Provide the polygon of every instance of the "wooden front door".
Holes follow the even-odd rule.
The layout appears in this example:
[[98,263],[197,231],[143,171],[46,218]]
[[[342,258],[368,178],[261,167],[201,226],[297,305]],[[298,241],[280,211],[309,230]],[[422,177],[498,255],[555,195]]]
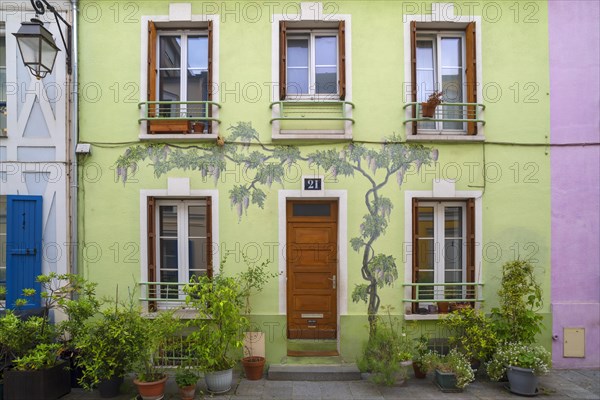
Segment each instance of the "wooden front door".
[[337,227],[338,205],[336,201],[311,200],[292,200],[287,202],[287,311],[288,339],[335,339],[337,335],[337,240],[338,234]]

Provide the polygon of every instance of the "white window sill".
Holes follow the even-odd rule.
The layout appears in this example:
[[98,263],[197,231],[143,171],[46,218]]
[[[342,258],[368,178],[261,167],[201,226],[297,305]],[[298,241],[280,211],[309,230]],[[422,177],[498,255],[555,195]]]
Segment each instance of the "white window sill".
[[[180,319],[197,319],[199,314],[198,314],[197,310],[193,309],[179,309],[174,312],[173,317]],[[151,312],[146,312],[142,313],[142,317],[149,319],[153,319],[157,318],[160,313],[169,310],[168,306],[164,308],[159,304],[159,311]]]
[[415,135],[408,135],[406,139],[407,142],[469,142],[484,142],[486,138],[482,135],[477,135],[455,134],[423,134],[419,133]]
[[206,134],[147,134],[145,133],[138,136],[139,140],[146,140],[150,141],[155,140],[166,141],[164,140],[183,141],[212,141],[216,140],[218,135],[216,133]]
[[405,314],[404,317],[405,320],[437,320],[446,318],[449,314]]

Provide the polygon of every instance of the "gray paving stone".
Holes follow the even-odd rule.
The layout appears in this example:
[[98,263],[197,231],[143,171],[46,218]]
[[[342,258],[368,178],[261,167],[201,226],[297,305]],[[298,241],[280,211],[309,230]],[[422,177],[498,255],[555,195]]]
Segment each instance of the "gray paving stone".
[[321,394],[321,399],[326,400],[342,400],[351,399],[352,397],[348,382],[320,382]]
[[316,385],[312,382],[306,382],[301,381],[293,383],[292,396],[293,399],[321,399],[321,390],[319,385]]

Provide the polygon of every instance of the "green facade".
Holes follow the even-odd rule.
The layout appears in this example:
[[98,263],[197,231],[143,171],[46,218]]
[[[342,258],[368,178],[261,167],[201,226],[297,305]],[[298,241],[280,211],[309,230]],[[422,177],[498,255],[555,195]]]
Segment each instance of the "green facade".
[[[81,1],[79,14],[80,142],[92,143],[92,154],[80,160],[80,195],[79,230],[82,242],[79,271],[98,285],[99,295],[114,296],[118,286],[121,297],[140,280],[143,268],[140,190],[167,190],[168,178],[189,178],[191,190],[218,190],[219,256],[229,252],[226,274],[242,270],[241,254],[244,249],[254,258],[271,259],[272,272],[286,269],[280,262],[278,190],[300,190],[299,174],[312,174],[319,162],[311,164],[301,159],[330,149],[338,153],[355,144],[380,153],[383,141],[394,135],[406,152],[417,144],[407,141],[404,106],[410,99],[406,83],[406,23],[418,15],[432,15],[431,2],[371,1],[343,1],[322,3],[323,13],[348,16],[346,37],[350,39],[351,59],[346,68],[351,87],[352,117],[352,139],[338,140],[309,139],[278,141],[272,139],[271,113],[273,70],[273,14],[298,13],[300,3],[191,2],[192,15],[218,14],[218,70],[219,134],[228,142],[231,127],[249,121],[267,150],[283,145],[294,145],[300,155],[278,183],[260,185],[265,195],[263,208],[251,202],[240,218],[229,194],[237,185],[246,185],[255,175],[229,160],[219,178],[203,177],[197,164],[152,159],[153,151],[167,145],[172,153],[188,154],[191,146],[214,148],[216,140],[140,140],[138,101],[145,101],[146,62],[143,58],[143,16],[169,16],[169,1],[143,1],[132,3]],[[481,192],[481,241],[478,245],[485,311],[497,305],[496,296],[503,263],[516,258],[532,258],[545,292],[543,345],[550,345],[550,166],[548,142],[549,130],[549,82],[546,2],[453,2],[455,17],[476,18],[481,54],[476,55],[480,68],[478,102],[485,105],[484,141],[430,141],[419,144],[440,154],[435,162],[428,154],[419,170],[413,161],[400,186],[395,175],[378,192],[392,203],[387,228],[374,243],[375,251],[395,257],[398,279],[378,291],[382,305],[392,305],[401,317],[408,304],[402,302],[404,295],[406,244],[405,192],[410,191],[432,191],[434,179],[454,179],[456,191]],[[343,305],[338,303],[340,353],[345,359],[354,360],[368,335],[366,303],[352,301],[352,290],[366,281],[361,277],[362,251],[354,251],[349,240],[362,235],[361,226],[366,210],[364,198],[371,185],[358,170],[352,177],[325,171],[327,163],[321,162],[319,173],[326,176],[325,190],[346,191],[347,200],[346,221],[346,281],[338,283],[348,289]],[[280,312],[280,284],[272,279],[262,294],[253,299],[253,320],[267,332],[267,359],[277,363],[286,353],[286,315]],[[362,169],[377,180],[383,179],[390,164],[383,163],[375,172],[363,164]],[[419,321],[410,327],[437,335],[434,321]],[[145,156],[136,158],[137,170],[133,173],[131,151],[153,145]],[[239,139],[234,152],[247,155],[249,151],[268,152],[254,142],[245,153]],[[128,175],[124,184],[122,167],[127,167]]]

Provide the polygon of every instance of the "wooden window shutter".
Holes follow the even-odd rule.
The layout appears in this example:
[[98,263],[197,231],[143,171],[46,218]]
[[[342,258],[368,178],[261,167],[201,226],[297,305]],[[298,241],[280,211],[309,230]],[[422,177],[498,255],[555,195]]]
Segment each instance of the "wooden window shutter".
[[212,224],[212,198],[207,196],[206,201],[206,209],[207,217],[206,215],[207,225],[207,243],[206,247],[207,267],[207,277],[213,277],[213,247]]
[[[412,283],[418,283],[418,257],[419,253],[418,242],[418,200],[414,198],[412,200]],[[418,311],[419,304],[415,302],[412,305],[412,311],[415,315]],[[416,299],[417,289],[416,287],[412,287],[412,299]]]
[[[417,101],[417,71],[416,58],[417,34],[416,21],[410,21],[410,42],[411,50],[410,48],[411,66],[411,81],[410,85],[411,102],[416,103]],[[417,123],[415,120],[412,124],[412,134],[417,134]],[[412,118],[417,118],[416,112],[417,108],[416,105],[412,107]]]
[[[465,31],[466,35],[466,79],[467,101],[469,103],[477,103],[476,66],[476,43],[475,22],[471,22],[467,26]],[[467,122],[467,134],[472,135],[477,135],[477,122]],[[477,109],[477,106],[467,106],[467,114],[468,118],[475,118]]]
[[[156,230],[155,207],[155,197],[148,197],[147,202],[147,254],[148,282],[156,282]],[[148,297],[157,297],[159,293],[156,292],[156,286],[152,285],[148,285]],[[156,302],[151,300],[148,304],[149,311],[156,311]]]
[[[466,278],[466,282],[473,283],[475,282],[475,249],[476,245],[475,238],[475,200],[471,198],[467,200],[466,209],[466,234],[467,238],[466,249],[466,270],[467,274]],[[474,285],[471,290],[467,290],[467,298],[476,298],[476,288]]]
[[[208,20],[208,81],[208,91],[207,95],[209,101],[212,101],[213,97],[213,22]],[[210,115],[211,106],[208,106],[209,114]]]
[[287,57],[287,52],[286,33],[287,29],[285,21],[280,21],[279,26],[279,52],[280,56],[279,63],[279,92],[280,100],[284,100],[286,96],[286,89],[287,83],[286,79]]
[[346,92],[346,65],[345,42],[345,21],[339,21],[338,28],[338,50],[339,80],[338,84],[339,88],[339,95],[341,100],[345,100]]
[[[157,101],[156,91],[157,69],[157,31],[153,21],[148,21],[148,66],[147,99],[149,101]],[[149,107],[148,112],[148,117],[155,117],[154,107]]]

